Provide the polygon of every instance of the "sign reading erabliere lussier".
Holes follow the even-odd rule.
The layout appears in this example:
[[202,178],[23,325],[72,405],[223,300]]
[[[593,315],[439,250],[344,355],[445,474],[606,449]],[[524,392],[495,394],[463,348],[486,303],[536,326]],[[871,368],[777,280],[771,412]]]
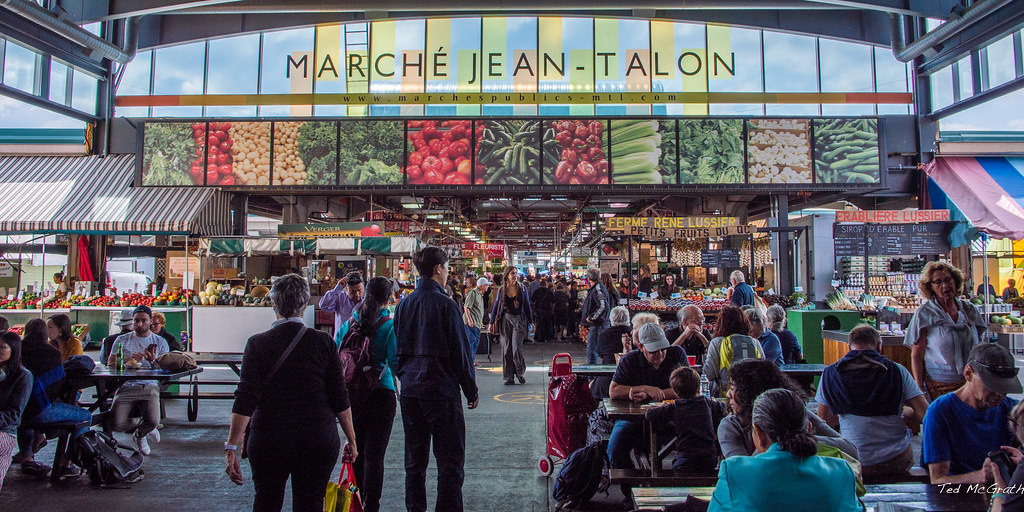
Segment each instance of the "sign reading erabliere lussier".
[[946,209],[938,209],[934,210],[876,210],[836,211],[836,222],[890,223],[914,223],[944,221],[950,221],[950,211]]

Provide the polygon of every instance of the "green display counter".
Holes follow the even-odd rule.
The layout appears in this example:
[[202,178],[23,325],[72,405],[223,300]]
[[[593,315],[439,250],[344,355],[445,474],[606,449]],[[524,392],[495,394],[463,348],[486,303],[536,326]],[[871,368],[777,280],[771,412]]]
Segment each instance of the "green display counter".
[[802,347],[804,356],[808,363],[824,363],[823,339],[822,330],[842,330],[847,331],[861,323],[861,314],[856,311],[828,310],[800,310],[792,309],[787,311],[787,328],[795,334]]

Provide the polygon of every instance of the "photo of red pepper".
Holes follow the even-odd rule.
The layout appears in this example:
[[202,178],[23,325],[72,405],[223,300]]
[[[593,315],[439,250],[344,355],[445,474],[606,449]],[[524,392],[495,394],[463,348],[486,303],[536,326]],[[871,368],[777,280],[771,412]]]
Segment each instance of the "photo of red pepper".
[[609,174],[610,166],[605,153],[605,122],[598,120],[558,120],[544,123],[548,126],[544,129],[542,148],[544,167],[547,172],[545,183],[579,185],[610,184]]
[[409,145],[406,160],[407,166],[406,171],[407,185],[468,185],[472,183],[472,164],[468,158],[473,130],[473,120],[412,120],[407,122]]

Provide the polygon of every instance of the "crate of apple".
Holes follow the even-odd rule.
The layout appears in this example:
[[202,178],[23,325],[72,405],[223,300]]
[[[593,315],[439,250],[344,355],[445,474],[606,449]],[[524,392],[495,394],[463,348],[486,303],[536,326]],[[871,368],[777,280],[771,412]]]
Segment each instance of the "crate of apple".
[[138,293],[131,293],[122,297],[120,301],[121,305],[131,306],[129,307],[145,306],[152,307],[155,301],[155,297],[143,295]]
[[[235,185],[232,151],[233,141],[230,135],[231,122],[213,122],[207,123],[193,123],[193,136],[197,147],[196,156],[190,167],[190,178],[195,185],[217,185],[226,186]],[[204,153],[206,158],[204,167]]]

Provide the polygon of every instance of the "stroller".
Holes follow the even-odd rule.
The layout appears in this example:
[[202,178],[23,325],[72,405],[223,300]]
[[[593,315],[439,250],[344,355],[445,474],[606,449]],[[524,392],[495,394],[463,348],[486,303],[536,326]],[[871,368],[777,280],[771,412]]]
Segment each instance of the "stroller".
[[538,460],[538,468],[543,476],[550,476],[554,470],[554,464],[563,461],[576,450],[586,445],[586,435],[590,413],[599,405],[590,393],[588,381],[572,372],[572,363],[571,354],[560,353],[553,356],[546,407],[546,418],[547,446],[546,453]]

